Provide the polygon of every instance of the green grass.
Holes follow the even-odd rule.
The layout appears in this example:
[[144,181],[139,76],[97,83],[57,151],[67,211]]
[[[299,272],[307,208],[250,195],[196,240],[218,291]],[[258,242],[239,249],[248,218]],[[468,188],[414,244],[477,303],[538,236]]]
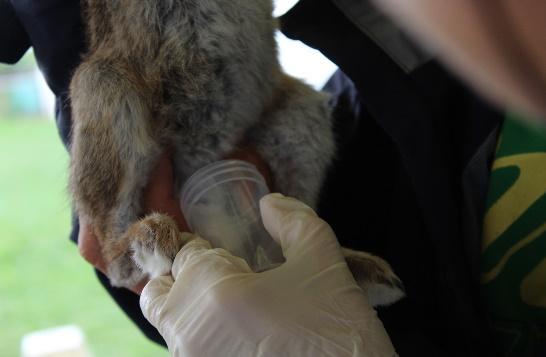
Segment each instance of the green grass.
[[166,356],[167,352],[146,339],[115,304],[100,285],[90,266],[80,258],[75,245],[68,240],[70,225],[70,203],[66,192],[67,170],[67,154],[60,141],[53,122],[42,120],[7,120],[0,117],[0,357],[18,356],[21,337],[28,332],[68,324],[76,324],[84,330],[89,347],[95,356]]

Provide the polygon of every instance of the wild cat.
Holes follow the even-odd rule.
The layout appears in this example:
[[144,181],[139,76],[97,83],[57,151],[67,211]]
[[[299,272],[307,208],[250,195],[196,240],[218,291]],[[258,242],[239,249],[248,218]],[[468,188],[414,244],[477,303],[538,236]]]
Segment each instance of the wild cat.
[[[149,174],[160,154],[167,147],[172,148],[176,180],[180,185],[196,170],[227,155],[243,143],[254,148],[272,169],[274,190],[299,199],[314,207],[326,171],[336,153],[328,97],[284,73],[278,61],[275,33],[277,27],[271,0],[85,0],[84,15],[87,27],[88,51],[73,76],[70,89],[73,118],[70,171],[70,188],[77,213],[94,227],[108,266],[108,275],[113,285],[130,287],[147,275],[167,272],[174,257],[184,243],[174,222],[167,215],[155,214],[142,218],[141,196]],[[384,261],[365,253],[345,250],[348,262],[356,278],[374,303],[390,303],[402,296],[400,281]]]

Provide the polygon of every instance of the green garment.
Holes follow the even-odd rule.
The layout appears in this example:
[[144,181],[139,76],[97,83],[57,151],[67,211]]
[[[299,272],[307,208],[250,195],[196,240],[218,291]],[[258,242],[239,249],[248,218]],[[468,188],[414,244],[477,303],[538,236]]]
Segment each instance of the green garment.
[[482,287],[486,308],[491,320],[495,341],[506,356],[546,356],[546,129],[529,126],[511,116],[505,121],[499,140],[495,159],[492,170],[486,208],[482,249]]

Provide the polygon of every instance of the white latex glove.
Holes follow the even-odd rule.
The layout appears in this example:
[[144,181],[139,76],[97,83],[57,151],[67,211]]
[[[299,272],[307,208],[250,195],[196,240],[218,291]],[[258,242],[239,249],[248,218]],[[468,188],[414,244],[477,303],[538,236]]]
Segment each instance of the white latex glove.
[[140,305],[145,317],[157,328],[166,341],[170,352],[174,356],[396,356],[395,350],[381,322],[362,291],[356,284],[345,262],[334,234],[329,225],[316,216],[313,210],[299,201],[276,194],[265,196],[260,203],[264,225],[273,238],[281,244],[286,260],[284,264],[272,270],[260,273],[252,273],[245,261],[221,249],[212,249],[206,240],[197,238],[186,244],[177,255],[172,268],[172,276],[164,276],[151,280],[142,291]]

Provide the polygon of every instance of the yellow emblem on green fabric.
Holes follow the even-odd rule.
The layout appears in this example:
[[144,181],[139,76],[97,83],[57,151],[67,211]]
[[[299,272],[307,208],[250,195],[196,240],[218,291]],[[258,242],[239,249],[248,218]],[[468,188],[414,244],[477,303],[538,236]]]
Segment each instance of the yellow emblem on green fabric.
[[496,340],[506,355],[533,356],[542,351],[546,352],[546,129],[529,127],[521,121],[509,117],[504,123],[491,173],[484,225],[482,250],[482,286],[486,307],[495,330]]

